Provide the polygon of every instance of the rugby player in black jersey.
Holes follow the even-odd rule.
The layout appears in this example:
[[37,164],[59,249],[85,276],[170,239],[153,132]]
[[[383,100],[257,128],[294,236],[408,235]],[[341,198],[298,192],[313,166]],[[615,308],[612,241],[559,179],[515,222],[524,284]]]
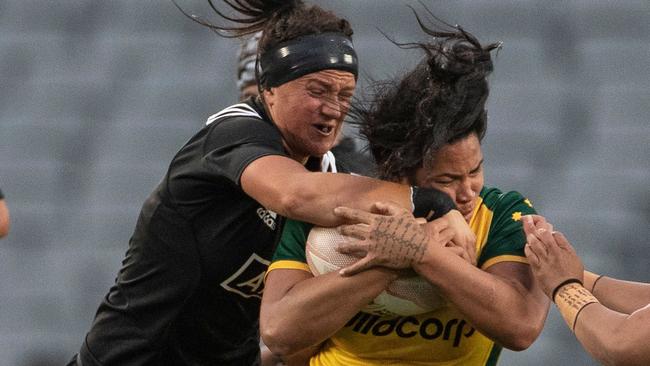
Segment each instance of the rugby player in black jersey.
[[241,20],[222,14],[214,2],[209,0],[215,11],[237,25],[217,26],[190,15],[196,21],[216,31],[235,36],[263,31],[259,46],[261,73],[258,77],[261,97],[228,107],[209,118],[207,125],[188,141],[173,158],[163,179],[145,201],[116,281],[102,301],[79,353],[70,363],[87,366],[138,365],[258,365],[260,356],[258,323],[264,273],[273,253],[275,240],[285,216],[325,226],[335,226],[343,221],[332,213],[334,208],[343,204],[368,210],[376,200],[390,200],[421,215],[434,211],[445,227],[453,226],[455,242],[471,251],[475,238],[447,195],[433,189],[425,189],[338,173],[334,156],[328,152],[339,132],[356,84],[357,58],[351,41],[352,29],[347,21],[317,6],[306,6],[301,1],[223,0],[242,15]]

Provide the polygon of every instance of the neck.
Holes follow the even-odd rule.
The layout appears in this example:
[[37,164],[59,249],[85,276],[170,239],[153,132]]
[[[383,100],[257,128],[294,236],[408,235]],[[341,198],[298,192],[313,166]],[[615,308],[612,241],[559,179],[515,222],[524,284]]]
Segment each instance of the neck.
[[298,162],[303,165],[305,165],[310,157],[307,155],[300,154],[296,152],[283,140],[283,145],[290,158]]

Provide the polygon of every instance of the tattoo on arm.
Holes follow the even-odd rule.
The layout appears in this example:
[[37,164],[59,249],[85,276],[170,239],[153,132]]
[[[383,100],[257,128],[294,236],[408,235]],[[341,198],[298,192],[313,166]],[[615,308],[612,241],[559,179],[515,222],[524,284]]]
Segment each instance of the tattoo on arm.
[[387,217],[381,217],[371,234],[374,244],[374,249],[378,250],[380,255],[385,255],[390,262],[396,266],[415,263],[420,261],[424,255],[426,249],[427,239],[422,228],[417,225],[413,225],[411,221],[403,218]]

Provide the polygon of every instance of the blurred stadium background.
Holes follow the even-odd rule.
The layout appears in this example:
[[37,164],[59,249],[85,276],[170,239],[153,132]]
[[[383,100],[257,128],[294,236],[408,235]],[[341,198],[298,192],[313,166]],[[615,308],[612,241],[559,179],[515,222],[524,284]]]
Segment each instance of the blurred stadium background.
[[[0,365],[43,366],[64,364],[81,344],[99,302],[116,275],[143,200],[162,176],[174,152],[199,128],[210,114],[236,101],[235,66],[236,40],[223,39],[183,17],[170,1],[137,0],[0,0],[0,187],[4,192],[14,221],[11,235],[0,243]],[[487,184],[521,191],[575,244],[588,269],[623,278],[650,282],[650,123],[650,1],[571,0],[567,1],[481,0],[443,1],[423,0],[437,15],[448,22],[461,24],[485,42],[501,40],[505,43],[496,60],[489,106],[489,129],[484,145]],[[397,41],[424,39],[406,3],[421,9],[416,1],[362,0],[324,0],[317,3],[347,17],[353,23],[363,79],[391,77],[415,64],[420,54],[398,49],[376,30],[380,29]],[[503,352],[500,365],[594,365],[565,327],[554,308],[542,336],[527,352]],[[179,0],[187,9],[200,14],[210,14],[201,0]]]

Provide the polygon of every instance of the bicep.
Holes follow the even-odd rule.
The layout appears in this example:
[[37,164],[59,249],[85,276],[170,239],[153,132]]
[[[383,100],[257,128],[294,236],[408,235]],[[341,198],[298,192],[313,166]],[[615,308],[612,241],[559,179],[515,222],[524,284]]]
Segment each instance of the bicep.
[[323,226],[334,226],[342,224],[342,219],[334,216],[333,211],[335,207],[343,205],[366,210],[370,210],[373,203],[377,201],[393,201],[406,208],[411,209],[410,190],[409,186],[349,174],[310,172],[297,162],[285,157],[274,155],[269,155],[257,159],[246,166],[241,175],[241,186],[244,191],[267,208],[289,218],[300,220]]
[[274,308],[278,306],[278,305],[295,285],[305,280],[313,278],[313,275],[307,271],[299,269],[278,269],[270,271],[266,278],[265,286],[262,301],[262,317],[275,313]]
[[333,215],[333,208],[342,205],[369,210],[373,202],[380,200],[390,200],[398,202],[404,207],[410,207],[410,188],[406,186],[348,174],[311,172],[295,161],[281,156],[264,156],[250,163],[242,173],[241,184],[244,191],[267,208],[287,217],[308,222],[322,226],[335,226],[341,224],[342,220]]
[[507,282],[510,286],[514,287],[527,304],[534,307],[537,311],[543,312],[545,315],[549,305],[549,301],[535,280],[529,265],[525,263],[515,262],[510,262],[506,261],[497,263],[487,268],[485,271],[497,277],[501,280]]
[[299,163],[289,158],[277,155],[269,155],[256,159],[245,167],[241,175],[241,186],[245,193],[266,207],[277,212],[283,212],[282,208],[284,204],[293,193],[294,186],[299,186],[300,182],[304,182],[308,177],[309,172]]
[[535,286],[534,279],[529,265],[524,263],[504,261],[495,264],[485,269],[485,271],[500,278],[502,280],[522,289],[529,289]]

